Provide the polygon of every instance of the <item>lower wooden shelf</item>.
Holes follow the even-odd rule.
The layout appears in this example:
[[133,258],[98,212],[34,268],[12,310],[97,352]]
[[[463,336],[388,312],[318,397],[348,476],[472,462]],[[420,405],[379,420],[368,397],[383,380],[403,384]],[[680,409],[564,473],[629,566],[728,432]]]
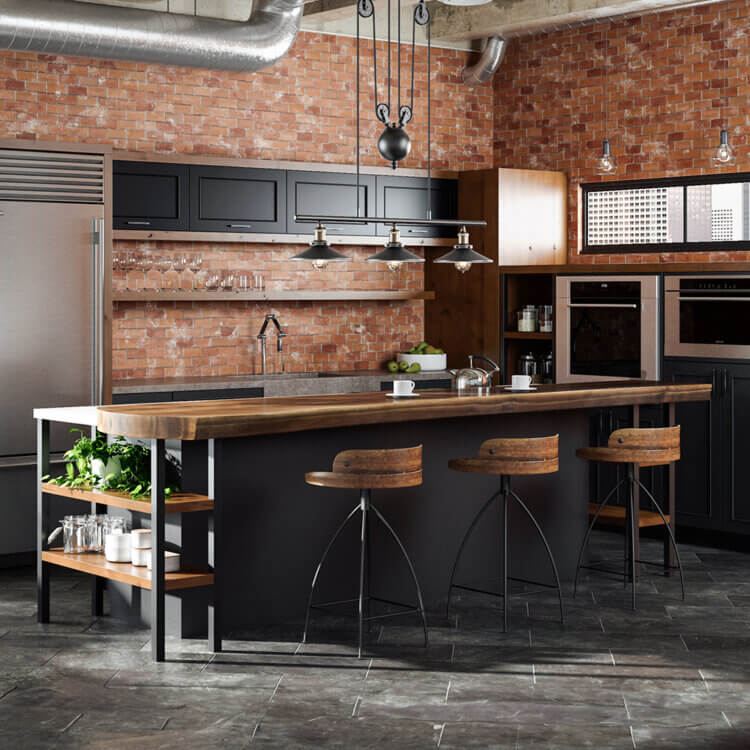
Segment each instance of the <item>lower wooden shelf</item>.
[[[626,508],[618,506],[607,506],[602,510],[597,522],[613,525],[624,525],[626,516]],[[640,510],[639,519],[639,528],[642,528],[663,525],[662,517],[656,512]],[[589,517],[592,519],[598,508],[598,504],[589,504]],[[667,522],[670,520],[670,516],[666,515]]]
[[[151,571],[144,567],[138,567],[128,563],[112,563],[107,561],[102,553],[64,553],[62,548],[53,548],[42,552],[42,560],[47,563],[80,571],[89,574],[150,590],[151,586]],[[165,573],[165,591],[214,585],[214,574],[207,571],[187,569],[172,573]]]

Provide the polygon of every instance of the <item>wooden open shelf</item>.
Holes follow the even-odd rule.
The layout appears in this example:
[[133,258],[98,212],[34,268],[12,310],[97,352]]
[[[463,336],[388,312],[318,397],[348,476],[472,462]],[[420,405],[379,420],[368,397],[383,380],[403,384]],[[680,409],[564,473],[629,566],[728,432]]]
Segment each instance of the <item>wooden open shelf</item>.
[[159,292],[149,291],[114,291],[111,298],[115,302],[169,302],[178,301],[201,302],[224,301],[234,302],[247,301],[387,301],[435,300],[435,291],[347,290],[302,290],[254,292],[214,291],[209,290],[195,291],[164,290]]
[[[43,492],[83,501],[89,503],[93,502],[148,514],[152,513],[150,499],[137,500],[126,494],[117,492],[65,487],[43,482],[42,487]],[[213,500],[207,496],[189,493],[176,493],[169,498],[165,499],[165,513],[177,513],[213,510],[214,504]]]
[[[597,521],[599,523],[624,526],[626,515],[626,508],[617,506],[607,506],[602,511]],[[652,511],[640,510],[639,517],[639,528],[642,528],[663,525],[661,517],[658,513]],[[589,517],[593,518],[599,504],[589,504]],[[668,522],[671,516],[665,515]]]
[[[136,567],[129,563],[109,563],[102,553],[64,553],[61,547],[42,551],[42,560],[48,563],[146,589],[151,589],[151,571],[144,567]],[[165,591],[213,585],[214,581],[214,575],[208,571],[190,570],[183,570],[173,573],[165,573]]]
[[553,336],[552,332],[523,332],[510,330],[512,331],[504,331],[504,339],[533,340],[552,340]]

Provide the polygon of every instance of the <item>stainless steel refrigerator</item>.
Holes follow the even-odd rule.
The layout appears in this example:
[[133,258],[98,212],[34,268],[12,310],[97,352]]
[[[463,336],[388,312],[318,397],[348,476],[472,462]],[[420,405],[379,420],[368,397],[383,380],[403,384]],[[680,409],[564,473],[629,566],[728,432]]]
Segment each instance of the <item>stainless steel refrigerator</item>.
[[[95,155],[13,150],[0,150],[0,359],[0,512],[4,520],[0,527],[0,556],[34,550],[35,474],[36,432],[32,408],[100,403],[102,380],[103,219],[103,157]],[[69,428],[61,427],[52,433],[52,451],[63,451],[71,445]]]

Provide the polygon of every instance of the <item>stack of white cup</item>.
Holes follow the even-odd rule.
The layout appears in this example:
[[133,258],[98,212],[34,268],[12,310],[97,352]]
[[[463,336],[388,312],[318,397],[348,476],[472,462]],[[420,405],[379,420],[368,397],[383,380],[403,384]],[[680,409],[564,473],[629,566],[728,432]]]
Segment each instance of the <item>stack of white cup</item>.
[[132,564],[135,566],[145,566],[149,565],[151,556],[151,529],[137,529],[132,531],[130,535],[132,540]]

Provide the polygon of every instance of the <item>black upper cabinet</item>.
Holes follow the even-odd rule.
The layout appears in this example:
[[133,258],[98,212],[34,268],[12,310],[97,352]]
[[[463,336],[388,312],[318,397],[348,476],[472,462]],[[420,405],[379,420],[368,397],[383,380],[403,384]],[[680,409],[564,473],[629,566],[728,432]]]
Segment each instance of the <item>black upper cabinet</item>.
[[[427,218],[428,195],[428,182],[427,178],[379,176],[376,178],[377,194],[377,211],[380,216],[391,218],[408,218],[423,219]],[[445,179],[433,179],[431,183],[430,198],[433,219],[457,219],[457,181]],[[424,227],[404,225],[400,227],[403,239],[411,237],[454,237],[459,227]],[[377,229],[377,235],[387,235],[391,226],[380,224]]]
[[281,170],[272,170],[228,167],[190,166],[190,229],[194,231],[256,233],[286,233],[286,173]]
[[[295,221],[295,215],[357,216],[356,185],[356,174],[346,174],[321,172],[289,171],[287,175],[287,232],[291,234],[311,233],[316,225],[312,223]],[[371,175],[361,175],[359,191],[360,207],[360,216],[374,216],[376,212],[375,177]],[[375,235],[375,225],[372,224],[325,224],[328,235]]]
[[189,210],[189,168],[185,165],[162,163],[115,161],[113,165],[113,229],[172,230],[187,230]]

